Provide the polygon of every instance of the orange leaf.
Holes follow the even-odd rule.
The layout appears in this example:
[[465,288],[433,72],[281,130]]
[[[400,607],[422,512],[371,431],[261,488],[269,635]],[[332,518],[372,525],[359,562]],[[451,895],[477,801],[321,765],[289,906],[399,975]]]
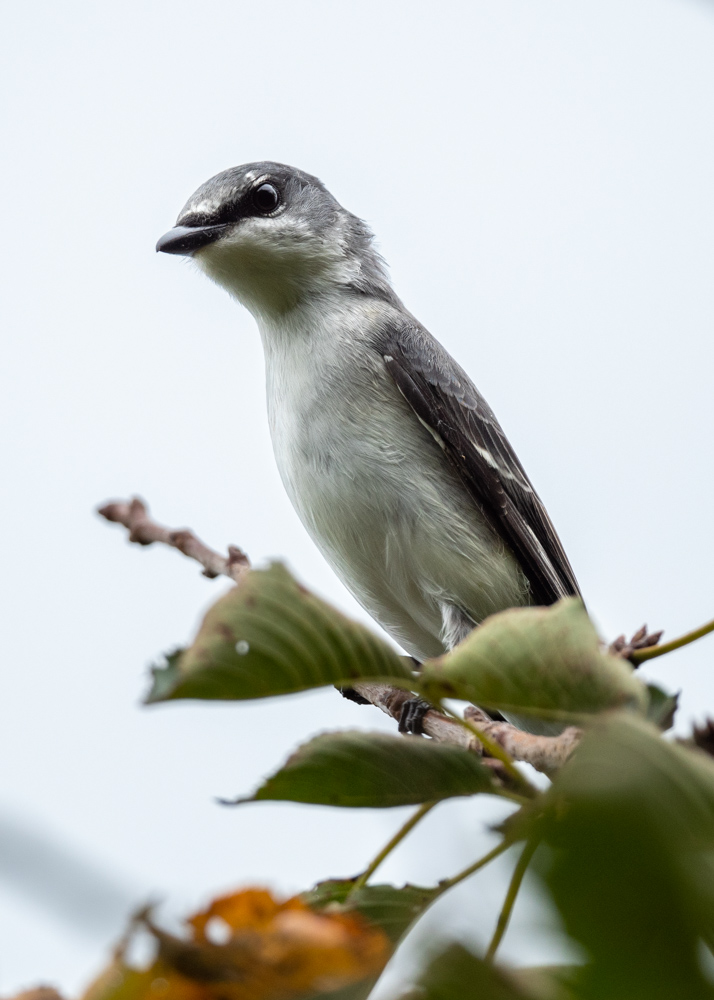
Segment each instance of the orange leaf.
[[162,932],[147,915],[139,918],[158,942],[158,957],[149,970],[138,971],[125,965],[121,947],[113,965],[89,989],[82,1000],[264,1000],[288,1000],[333,991],[378,975],[391,955],[391,944],[382,930],[367,923],[360,915],[336,910],[315,912],[298,896],[279,902],[266,889],[247,889],[215,900],[208,908],[188,919],[189,939]]
[[214,900],[207,909],[196,914],[186,922],[194,928],[196,940],[203,941],[208,940],[205,934],[206,926],[213,917],[221,918],[231,930],[267,928],[280,910],[302,905],[297,897],[279,904],[267,889],[246,889]]

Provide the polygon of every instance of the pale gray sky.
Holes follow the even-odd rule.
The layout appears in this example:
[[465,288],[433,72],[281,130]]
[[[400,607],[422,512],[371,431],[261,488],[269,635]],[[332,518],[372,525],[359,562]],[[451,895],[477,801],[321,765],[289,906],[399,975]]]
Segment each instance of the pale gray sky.
[[[2,17],[3,364],[1,368],[3,525],[0,837],[0,991],[43,980],[74,990],[100,965],[124,901],[160,893],[176,913],[238,883],[265,881],[285,891],[358,870],[400,821],[401,813],[341,812],[285,805],[225,812],[211,798],[248,790],[302,738],[325,727],[386,725],[378,714],[343,702],[331,691],[251,705],[139,707],[148,661],[190,636],[201,612],[222,590],[173,552],[135,550],[91,515],[97,501],[139,491],[162,521],[192,526],[213,545],[241,544],[256,562],[282,556],[304,581],[356,616],[364,617],[317,553],[288,504],[274,467],[264,411],[261,349],[252,319],[187,263],[152,250],[192,190],[218,170],[253,159],[279,159],[318,174],[345,205],[371,222],[405,303],[460,360],[492,404],[553,516],[595,617],[608,637],[647,622],[674,636],[714,615],[712,500],[714,190],[714,5],[695,0],[274,1],[268,5],[221,1],[27,2],[5,6]],[[426,881],[455,871],[478,853],[496,807],[476,801],[443,805],[385,867],[384,876]],[[653,665],[650,675],[683,692],[681,728],[714,706],[713,639]],[[496,871],[465,887],[434,922],[490,932],[502,875]],[[60,869],[72,872],[83,858],[112,903],[73,923],[79,900],[62,901]],[[543,919],[532,900],[519,909],[503,955],[531,963],[553,955],[544,931],[525,948],[525,933]],[[31,844],[49,873],[46,893],[17,843]]]

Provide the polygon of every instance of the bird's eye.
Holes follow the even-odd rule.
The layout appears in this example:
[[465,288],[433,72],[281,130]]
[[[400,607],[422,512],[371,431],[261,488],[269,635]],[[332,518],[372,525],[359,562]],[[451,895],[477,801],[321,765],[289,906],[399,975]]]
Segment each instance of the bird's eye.
[[255,189],[252,196],[254,205],[257,210],[262,213],[267,214],[275,210],[278,206],[280,202],[280,196],[278,191],[275,186],[269,183],[264,183]]

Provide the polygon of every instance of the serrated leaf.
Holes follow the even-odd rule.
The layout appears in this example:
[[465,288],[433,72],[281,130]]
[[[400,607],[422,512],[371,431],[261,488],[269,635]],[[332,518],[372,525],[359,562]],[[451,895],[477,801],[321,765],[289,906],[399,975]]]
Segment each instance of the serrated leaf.
[[505,712],[554,720],[581,720],[583,716],[626,705],[644,711],[647,699],[644,686],[626,663],[601,651],[596,632],[580,600],[569,597],[548,608],[516,608],[491,616],[451,652],[423,665],[421,688],[430,700],[453,697]]
[[153,686],[146,700],[151,703],[181,698],[233,700],[251,699],[283,694],[364,678],[382,678],[409,683],[411,675],[400,656],[385,642],[360,623],[354,622],[300,585],[282,564],[276,563],[264,570],[253,570],[209,609],[193,644],[164,668],[154,668]]
[[714,934],[714,760],[664,740],[653,726],[628,714],[596,721],[533,814],[531,831],[541,835],[549,849],[537,853],[533,865],[540,868],[569,934],[584,946],[590,958],[576,977],[578,997],[614,1000],[668,1000],[679,996],[692,1000],[714,997],[714,992],[702,975],[698,949],[702,939],[711,944]]
[[303,896],[304,901],[312,908],[318,911],[327,907],[346,905],[346,910],[355,910],[371,923],[381,928],[395,945],[440,893],[440,889],[423,887],[407,884],[400,888],[387,884],[367,885],[352,893],[354,880],[329,880],[318,884]]
[[345,731],[319,735],[297,749],[282,768],[268,779],[247,801],[274,800],[351,807],[388,807],[415,804],[495,790],[490,772],[476,755],[460,747],[434,743],[425,739],[400,737],[377,732]]

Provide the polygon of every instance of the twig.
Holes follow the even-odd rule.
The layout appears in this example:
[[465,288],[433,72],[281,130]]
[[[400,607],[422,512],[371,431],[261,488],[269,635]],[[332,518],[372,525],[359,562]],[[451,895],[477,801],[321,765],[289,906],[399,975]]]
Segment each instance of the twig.
[[[524,793],[524,778],[513,768],[512,760],[525,761],[546,774],[552,774],[562,765],[577,744],[580,737],[580,730],[569,728],[559,737],[535,736],[525,733],[506,723],[496,723],[478,709],[468,708],[465,720],[452,719],[433,708],[423,716],[422,725],[423,732],[436,741],[460,746],[481,756],[485,752],[473,724],[482,732],[491,746],[486,748],[485,765],[492,769],[503,792]],[[188,529],[172,530],[158,523],[149,516],[147,505],[137,496],[130,501],[114,501],[101,506],[97,512],[108,521],[122,525],[129,531],[129,541],[142,545],[149,545],[157,542],[179,550],[202,565],[204,575],[210,578],[223,575],[238,583],[250,567],[248,557],[236,546],[228,546],[228,558],[209,548]],[[350,686],[371,704],[379,708],[398,722],[405,702],[414,697],[411,691],[372,681],[350,682]]]
[[349,893],[351,895],[364,887],[377,869],[389,855],[426,814],[433,809],[437,802],[431,802],[421,805],[400,828],[385,846],[375,857],[365,870],[356,880]]
[[520,886],[528,866],[538,845],[539,841],[535,838],[527,842],[516,864],[502,909],[500,913],[495,931],[485,957],[487,961],[492,961],[507,928]]
[[228,556],[224,557],[207,546],[188,529],[170,529],[152,520],[149,516],[146,504],[137,496],[130,501],[112,501],[98,508],[97,513],[108,521],[121,524],[129,530],[129,541],[145,546],[158,542],[177,549],[203,566],[203,575],[211,579],[221,575],[231,578],[237,583],[248,569],[250,564],[246,555],[238,548],[232,545],[228,547]]

